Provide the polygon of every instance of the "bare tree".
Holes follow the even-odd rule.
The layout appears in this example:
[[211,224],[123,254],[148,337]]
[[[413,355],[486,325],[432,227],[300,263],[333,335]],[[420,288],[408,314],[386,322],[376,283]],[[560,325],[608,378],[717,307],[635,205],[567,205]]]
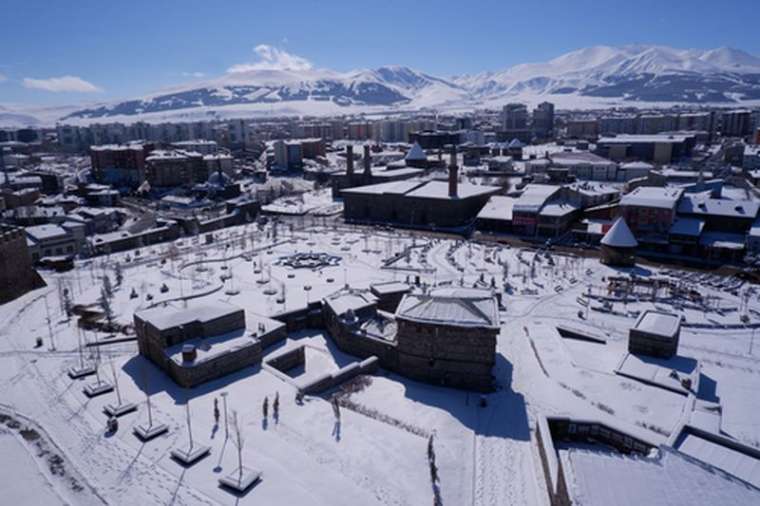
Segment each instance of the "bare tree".
[[232,410],[232,429],[233,443],[237,449],[238,453],[238,483],[242,482],[243,473],[242,454],[245,441],[242,432],[241,424],[240,424],[236,410]]

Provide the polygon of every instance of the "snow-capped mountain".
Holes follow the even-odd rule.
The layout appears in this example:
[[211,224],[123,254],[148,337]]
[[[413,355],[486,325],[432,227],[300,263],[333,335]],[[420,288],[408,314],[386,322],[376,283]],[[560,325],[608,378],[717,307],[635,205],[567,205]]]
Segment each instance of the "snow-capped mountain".
[[298,70],[260,69],[226,74],[218,79],[194,83],[190,86],[179,87],[143,98],[76,111],[68,118],[102,118],[116,116],[155,113],[202,107],[222,107],[238,105],[325,102],[338,106],[393,107],[408,105],[417,99],[424,101],[433,89],[435,98],[465,95],[466,91],[454,83],[401,66],[387,66],[371,70],[360,70],[342,73],[324,69],[302,69]]
[[491,72],[455,78],[454,82],[468,89],[478,99],[505,99],[523,94],[544,95],[564,95],[571,94],[590,97],[618,98],[625,101],[706,103],[748,100],[760,100],[760,59],[742,51],[726,48],[707,50],[683,50],[660,46],[629,46],[619,47],[597,46],[571,52],[544,63],[521,64],[499,72]]
[[574,107],[631,104],[706,103],[725,104],[760,101],[760,58],[736,49],[722,48],[708,50],[678,49],[661,46],[596,46],[570,52],[547,62],[516,65],[501,71],[445,79],[402,66],[386,66],[375,69],[340,72],[303,65],[296,68],[269,68],[253,65],[234,69],[217,78],[176,87],[138,99],[87,107],[68,114],[63,120],[83,121],[189,118],[236,114],[334,114],[372,111],[458,108],[484,106],[497,106],[506,101],[554,101],[565,107]]

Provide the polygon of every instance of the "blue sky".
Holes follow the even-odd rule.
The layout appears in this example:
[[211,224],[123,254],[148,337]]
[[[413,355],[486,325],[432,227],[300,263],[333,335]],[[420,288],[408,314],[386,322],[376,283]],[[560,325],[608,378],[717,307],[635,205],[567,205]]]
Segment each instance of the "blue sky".
[[263,43],[308,60],[315,66],[344,70],[400,63],[441,76],[501,69],[517,63],[548,60],[570,50],[593,45],[660,44],[686,48],[734,47],[758,55],[760,50],[757,22],[760,7],[757,0],[711,1],[694,0],[522,1],[383,0],[379,1],[240,0],[126,1],[0,0],[0,103],[55,105],[138,96],[196,78],[219,76],[232,66],[257,61],[254,48]]

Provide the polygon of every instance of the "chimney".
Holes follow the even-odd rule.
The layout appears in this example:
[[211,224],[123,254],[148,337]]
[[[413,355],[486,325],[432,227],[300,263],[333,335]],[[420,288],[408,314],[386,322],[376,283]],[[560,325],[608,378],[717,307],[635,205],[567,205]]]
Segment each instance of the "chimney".
[[354,171],[353,162],[354,164],[353,153],[353,145],[349,144],[346,147],[346,173],[348,177],[353,176]]
[[371,177],[371,160],[370,145],[368,144],[363,145],[364,151],[364,155],[363,159],[364,167],[364,176]]
[[456,146],[452,144],[451,149],[451,155],[449,169],[449,197],[454,198],[458,197],[458,170],[456,154]]

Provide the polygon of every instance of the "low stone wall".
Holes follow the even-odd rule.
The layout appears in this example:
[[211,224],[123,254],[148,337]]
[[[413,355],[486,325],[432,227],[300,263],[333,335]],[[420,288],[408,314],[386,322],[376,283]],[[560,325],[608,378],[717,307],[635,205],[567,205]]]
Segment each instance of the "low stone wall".
[[252,340],[251,345],[231,353],[225,353],[216,358],[199,363],[185,366],[179,364],[167,358],[167,371],[170,377],[179,385],[185,388],[190,388],[205,382],[222,377],[240,370],[261,363],[262,353],[261,343],[257,340]]
[[261,347],[265,349],[272,345],[286,340],[288,335],[287,325],[283,325],[265,334],[258,337],[261,343]]
[[360,362],[353,362],[332,373],[327,373],[302,386],[300,390],[305,394],[309,394],[314,395],[339,385],[359,375],[375,373],[379,365],[379,360],[375,357],[370,357]]
[[282,322],[286,324],[287,332],[293,332],[310,328],[319,329],[324,328],[324,322],[322,312],[322,302],[312,302],[308,306],[274,314],[271,318]]
[[305,346],[300,346],[278,355],[266,361],[266,364],[284,373],[294,368],[305,364]]

